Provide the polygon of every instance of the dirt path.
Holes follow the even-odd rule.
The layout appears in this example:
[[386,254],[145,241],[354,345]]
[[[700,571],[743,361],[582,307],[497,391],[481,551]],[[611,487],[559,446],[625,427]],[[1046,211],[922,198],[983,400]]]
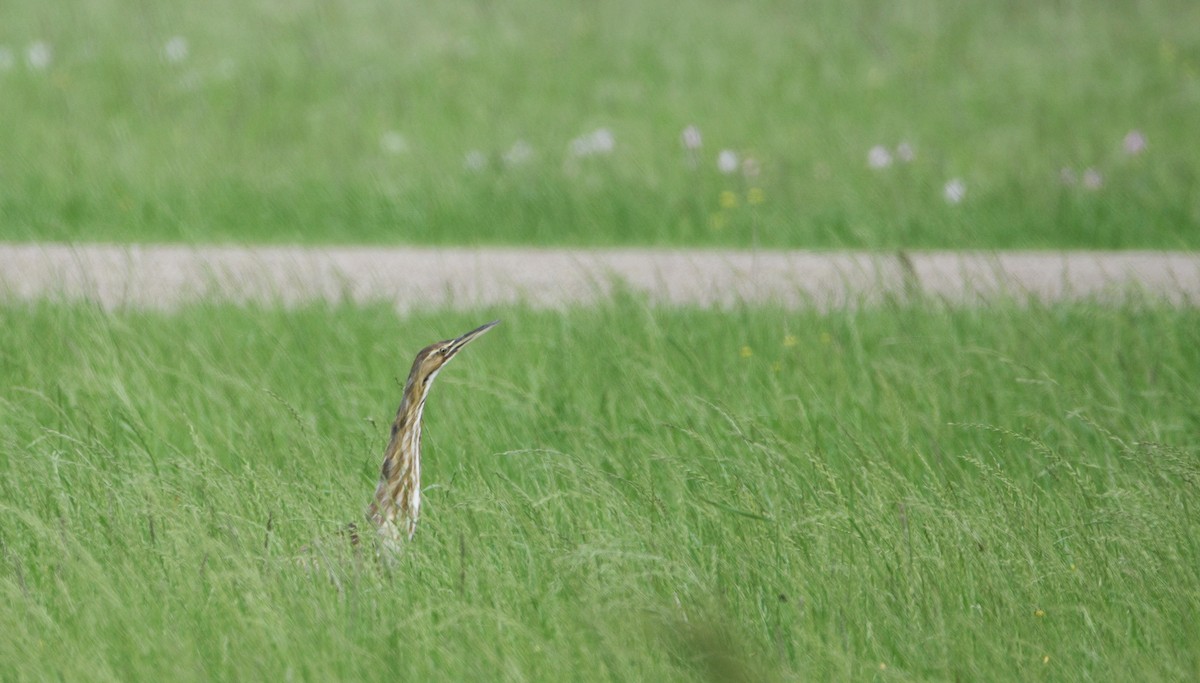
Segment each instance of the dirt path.
[[827,307],[919,292],[963,303],[979,302],[1003,292],[1049,300],[1112,297],[1134,288],[1179,304],[1200,304],[1200,253],[1150,252],[914,252],[900,253],[622,249],[611,250],[333,247],[221,247],[0,244],[0,299],[64,298],[93,300],[106,307],[131,306],[166,308],[203,298],[294,304],[309,301],[389,301],[399,310],[429,307],[470,307],[521,300],[537,306],[560,306],[604,297],[617,281],[660,302],[722,306],[744,301]]

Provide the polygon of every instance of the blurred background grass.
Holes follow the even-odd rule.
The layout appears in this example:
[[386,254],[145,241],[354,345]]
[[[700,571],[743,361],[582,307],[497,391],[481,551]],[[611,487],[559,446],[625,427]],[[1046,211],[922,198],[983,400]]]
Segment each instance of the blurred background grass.
[[[1188,0],[1125,3],[1059,2],[952,3],[927,0],[820,2],[545,2],[274,1],[185,3],[94,0],[82,3],[8,3],[0,33],[0,240],[594,245],[627,244],[804,247],[1195,247],[1200,241],[1196,111],[1200,102],[1200,6]],[[700,132],[701,147],[685,150],[680,133],[690,125]],[[725,174],[716,165],[722,149],[735,154],[738,170]]]

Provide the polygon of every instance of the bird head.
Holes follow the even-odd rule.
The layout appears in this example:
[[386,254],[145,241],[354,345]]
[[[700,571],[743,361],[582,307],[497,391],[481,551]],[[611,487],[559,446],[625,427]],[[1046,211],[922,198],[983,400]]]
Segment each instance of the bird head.
[[463,349],[467,344],[481,336],[501,321],[495,320],[468,332],[458,337],[434,343],[422,349],[415,358],[409,377],[409,389],[420,389],[426,391],[441,368]]

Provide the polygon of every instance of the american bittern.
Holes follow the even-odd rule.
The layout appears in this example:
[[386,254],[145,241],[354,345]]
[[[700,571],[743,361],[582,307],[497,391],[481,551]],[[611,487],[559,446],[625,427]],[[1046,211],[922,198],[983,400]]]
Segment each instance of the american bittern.
[[403,396],[391,429],[391,438],[384,455],[379,482],[373,500],[368,509],[367,516],[377,527],[384,545],[395,550],[406,535],[410,541],[415,532],[420,507],[420,455],[422,414],[428,393],[440,369],[470,342],[482,335],[501,321],[495,320],[456,338],[430,344],[417,354],[403,390]]

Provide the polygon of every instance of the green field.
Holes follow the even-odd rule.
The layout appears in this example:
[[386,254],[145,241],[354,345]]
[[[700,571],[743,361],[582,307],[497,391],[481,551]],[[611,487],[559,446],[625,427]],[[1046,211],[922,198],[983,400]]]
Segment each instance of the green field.
[[[821,313],[743,307],[727,313],[657,308],[621,299],[596,308],[550,313],[519,308],[397,317],[385,307],[279,310],[204,305],[174,313],[102,312],[86,306],[43,303],[0,306],[0,633],[0,670],[6,680],[1115,680],[1188,680],[1200,677],[1200,535],[1196,503],[1200,479],[1199,312],[1135,302],[1113,307],[1004,304],[957,311],[921,304]],[[426,508],[415,541],[391,570],[349,552],[335,529],[362,518],[408,363],[417,348],[495,317],[505,321],[442,373],[429,404],[425,445]]]
[[[341,3],[311,0],[37,3],[7,2],[0,37],[0,240],[600,245],[702,245],[788,247],[990,247],[1195,248],[1200,246],[1200,126],[1200,4],[1190,0],[1131,2],[957,2],[926,0],[819,2],[504,2],[369,0]],[[755,160],[759,175],[721,174],[715,163],[721,149]],[[571,140],[606,130],[599,154],[573,156]],[[691,124],[702,133],[702,147],[692,155],[681,145],[681,132]],[[868,152],[879,145],[894,161],[887,169],[868,169]],[[966,192],[958,204],[945,201],[943,188],[957,178]],[[1123,139],[1136,130],[1147,143],[1136,155],[1123,150]],[[904,143],[916,154],[911,163],[899,160]]]

